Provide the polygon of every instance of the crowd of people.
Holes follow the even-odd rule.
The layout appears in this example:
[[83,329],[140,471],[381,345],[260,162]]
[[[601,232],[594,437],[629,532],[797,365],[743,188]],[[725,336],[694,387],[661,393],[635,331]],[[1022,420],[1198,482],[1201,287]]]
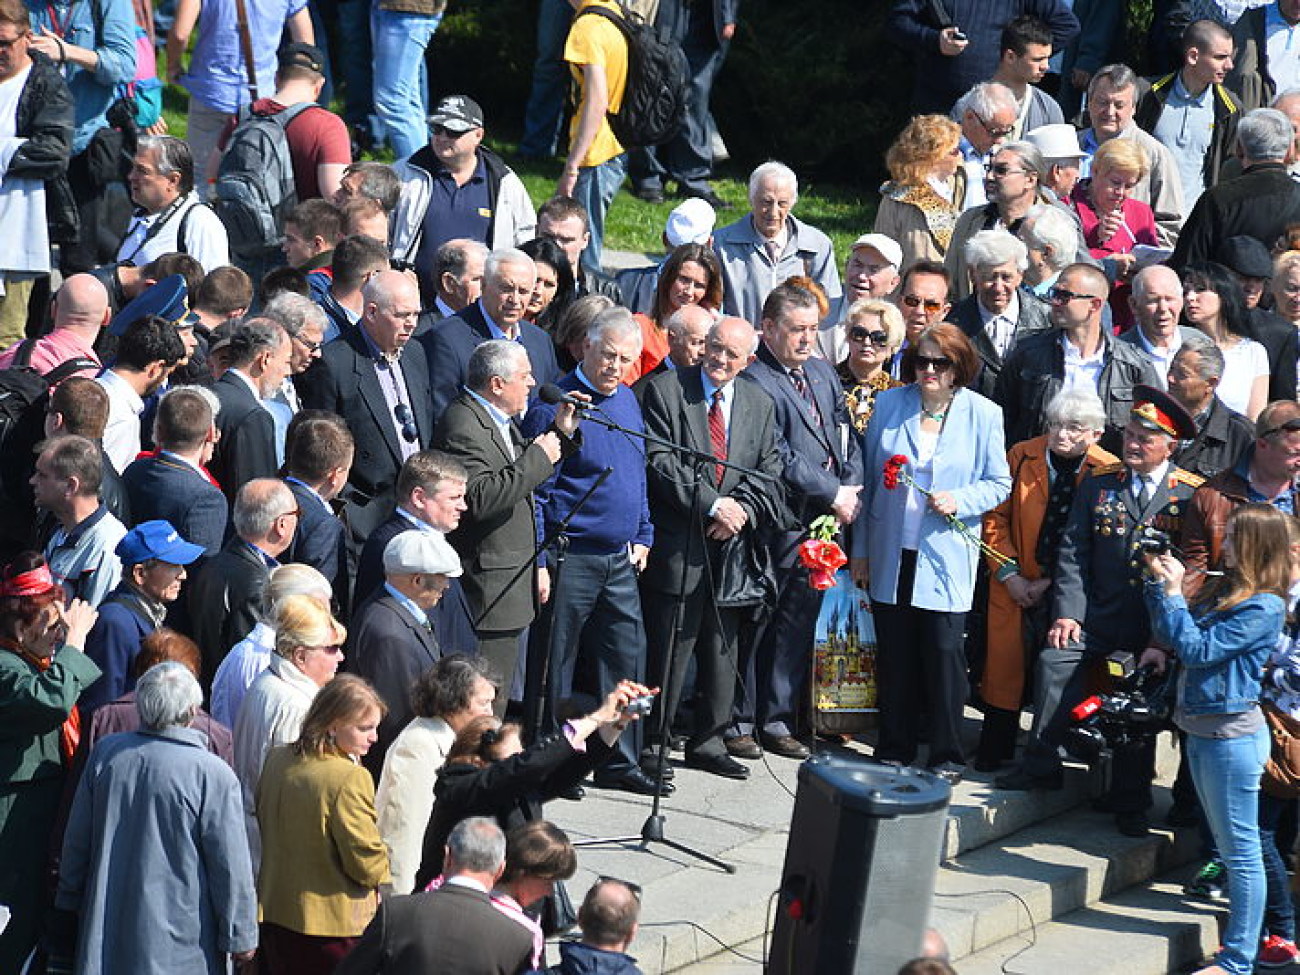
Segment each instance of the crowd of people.
[[[811,533],[836,536],[874,620],[875,761],[926,768],[955,786],[973,768],[1003,790],[1058,790],[1071,716],[1106,661],[1177,673],[1174,716],[1184,757],[1169,823],[1201,827],[1206,862],[1189,892],[1227,892],[1232,914],[1214,970],[1235,974],[1299,959],[1284,862],[1295,838],[1295,793],[1260,793],[1271,720],[1300,719],[1296,630],[1284,621],[1300,564],[1295,517],[1300,455],[1300,59],[1279,40],[1300,21],[1295,2],[1167,4],[1152,29],[1173,36],[1168,73],[1149,80],[1104,56],[1114,24],[1098,6],[1050,0],[959,0],[895,3],[895,36],[918,51],[917,113],[891,143],[875,221],[838,256],[829,235],[798,218],[799,176],[775,160],[749,174],[747,211],[719,227],[708,91],[736,27],[736,4],[660,1],[655,23],[682,44],[691,81],[681,133],[662,146],[624,148],[610,127],[632,82],[614,0],[543,0],[525,154],[565,156],[555,195],[537,205],[506,161],[485,145],[485,112],[469,93],[427,101],[419,76],[443,3],[376,0],[368,25],[374,60],[350,43],[328,58],[327,32],[359,30],[354,4],[338,4],[329,23],[303,1],[177,0],[164,38],[149,3],[39,4],[0,0],[0,195],[14,224],[0,243],[0,388],[11,403],[0,420],[0,752],[8,756],[0,818],[13,843],[0,878],[0,971],[18,971],[28,959],[81,972],[222,971],[227,959],[279,973],[520,972],[545,968],[545,937],[578,921],[584,941],[564,945],[556,972],[632,971],[640,888],[603,877],[575,913],[563,888],[578,859],[543,807],[595,787],[671,797],[675,764],[740,781],[765,754],[801,761],[830,730],[818,720],[814,637],[822,596],[802,548]],[[685,196],[665,221],[662,259],[610,277],[600,264],[605,217],[626,174],[637,197]],[[1155,735],[1117,743],[1103,808],[1130,837],[1150,830]],[[165,133],[150,63],[156,42],[190,99],[186,138]],[[560,146],[556,64],[578,82],[572,130]],[[355,160],[353,143],[390,145],[396,164]],[[346,121],[321,103],[334,81],[346,89]],[[974,748],[963,725],[970,702],[983,713]]]

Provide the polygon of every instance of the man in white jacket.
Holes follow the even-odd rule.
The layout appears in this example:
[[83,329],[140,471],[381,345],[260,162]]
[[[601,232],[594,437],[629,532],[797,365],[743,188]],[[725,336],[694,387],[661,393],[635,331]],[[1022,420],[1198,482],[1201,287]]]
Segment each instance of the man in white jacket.
[[491,249],[512,248],[535,236],[536,214],[522,181],[496,154],[482,145],[484,126],[482,110],[474,100],[462,94],[444,97],[430,117],[430,143],[394,166],[402,184],[401,195],[392,219],[391,251],[395,258],[414,265],[427,306],[436,294],[434,271],[437,250],[450,239],[463,238],[481,242]]

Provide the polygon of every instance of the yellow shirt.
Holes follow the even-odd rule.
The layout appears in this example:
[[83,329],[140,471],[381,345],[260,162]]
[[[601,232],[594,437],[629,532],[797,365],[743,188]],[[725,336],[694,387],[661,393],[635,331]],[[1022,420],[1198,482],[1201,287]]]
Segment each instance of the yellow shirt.
[[[609,98],[608,112],[617,112],[622,105],[628,69],[628,44],[618,27],[600,15],[582,16],[583,12],[597,6],[620,14],[618,4],[612,0],[586,0],[577,11],[565,44],[564,56],[584,98],[582,71],[584,65],[599,65],[604,68]],[[598,166],[623,153],[624,149],[611,131],[608,121],[604,120],[579,166],[586,167]],[[576,134],[580,114],[575,111],[570,128],[570,139]]]

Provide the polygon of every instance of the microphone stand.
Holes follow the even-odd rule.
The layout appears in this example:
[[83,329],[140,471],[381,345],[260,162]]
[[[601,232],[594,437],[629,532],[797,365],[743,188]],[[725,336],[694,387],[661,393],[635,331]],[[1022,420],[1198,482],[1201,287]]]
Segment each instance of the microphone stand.
[[[547,549],[555,545],[555,559],[551,590],[553,593],[563,567],[568,544],[567,532],[571,521],[612,473],[612,468],[606,467],[599,473],[591,486],[573,505],[567,514],[549,530],[531,556],[517,569],[504,586],[479,614],[473,622],[475,631],[505,596],[536,563]],[[537,684],[533,678],[534,667],[525,665],[525,727],[530,735],[530,740],[536,740],[540,735],[546,708],[545,695],[550,662],[548,651],[541,655]],[[540,636],[549,638],[550,623],[548,619],[539,638],[540,645],[549,648],[549,639],[541,640]],[[525,660],[531,663],[532,654],[528,653]],[[529,647],[533,646],[533,637],[530,632]],[[511,675],[503,675],[503,680],[509,680]]]
[[[671,640],[661,668],[660,692],[667,688],[675,666],[684,611],[687,571],[697,532],[702,532],[700,521],[700,487],[707,463],[735,470],[761,480],[779,483],[779,479],[760,471],[720,459],[711,453],[682,445],[646,432],[629,429],[608,418],[596,407],[586,406],[583,420],[597,423],[607,428],[671,450],[693,461],[694,471],[686,549],[679,577]],[[667,756],[671,717],[662,699],[659,703],[658,734],[654,780],[656,785],[651,811],[638,834],[585,839],[572,842],[574,847],[639,844],[636,848],[647,852],[651,844],[659,844],[712,865],[728,873],[736,873],[735,866],[666,836],[666,817],[660,812]]]

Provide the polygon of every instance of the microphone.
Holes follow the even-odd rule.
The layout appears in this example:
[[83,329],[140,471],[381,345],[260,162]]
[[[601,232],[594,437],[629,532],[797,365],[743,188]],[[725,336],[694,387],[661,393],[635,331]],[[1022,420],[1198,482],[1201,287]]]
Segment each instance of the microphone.
[[552,405],[567,403],[583,410],[592,408],[592,404],[588,401],[565,391],[560,387],[551,383],[544,383],[538,390],[538,397],[544,403]]

